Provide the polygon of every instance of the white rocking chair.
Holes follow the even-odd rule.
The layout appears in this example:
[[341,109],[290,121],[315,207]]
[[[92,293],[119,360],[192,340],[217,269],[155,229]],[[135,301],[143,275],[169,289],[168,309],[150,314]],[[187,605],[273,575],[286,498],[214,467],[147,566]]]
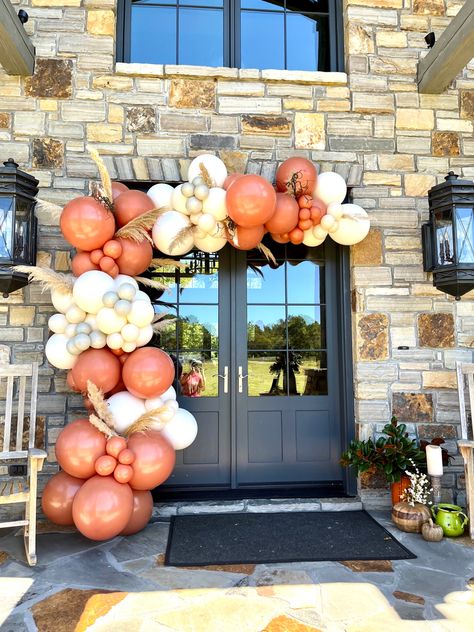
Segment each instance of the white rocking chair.
[[[38,380],[38,363],[20,365],[0,364],[0,386],[3,386],[3,378],[6,378],[6,387],[3,436],[3,447],[0,453],[0,462],[13,462],[17,464],[27,466],[27,477],[12,477],[4,481],[0,481],[0,505],[18,503],[25,503],[25,519],[7,522],[0,522],[0,528],[24,526],[24,539],[26,555],[29,565],[35,565],[37,560],[36,555],[36,514],[37,492],[37,474],[42,468],[44,460],[47,456],[46,452],[35,448],[36,414],[36,407]],[[31,394],[29,415],[28,448],[23,450],[23,442],[27,378],[31,378]],[[16,423],[15,438],[11,437],[12,431],[12,413],[16,413]],[[18,378],[18,384],[15,389],[15,378]]]
[[458,442],[458,446],[462,455],[464,462],[466,489],[466,497],[468,508],[470,538],[474,541],[474,441],[468,438],[468,420],[466,411],[465,388],[465,379],[467,376],[467,387],[470,405],[471,429],[473,439],[474,439],[474,364],[457,362],[456,366],[461,425],[461,438]]

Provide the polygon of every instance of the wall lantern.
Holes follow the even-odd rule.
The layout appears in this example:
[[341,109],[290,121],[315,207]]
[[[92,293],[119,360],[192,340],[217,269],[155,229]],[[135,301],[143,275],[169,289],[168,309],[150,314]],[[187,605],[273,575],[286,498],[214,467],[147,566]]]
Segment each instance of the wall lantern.
[[36,265],[36,247],[37,221],[34,211],[36,202],[35,198],[38,191],[38,181],[32,176],[18,169],[18,165],[10,158],[0,168],[0,290],[5,298],[11,292],[28,285],[28,275],[12,270],[12,266],[21,265]]
[[433,285],[439,290],[455,297],[458,301],[461,296],[474,288],[474,182],[460,179],[452,171],[445,177],[446,182],[435,186],[429,191],[429,223],[422,225],[424,270],[433,272]]

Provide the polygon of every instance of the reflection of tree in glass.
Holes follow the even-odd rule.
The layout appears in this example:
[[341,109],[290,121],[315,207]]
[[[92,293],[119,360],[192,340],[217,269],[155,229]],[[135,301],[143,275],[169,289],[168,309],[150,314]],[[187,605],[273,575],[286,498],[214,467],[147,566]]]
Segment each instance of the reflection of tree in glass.
[[183,349],[209,349],[217,347],[217,337],[214,332],[214,326],[210,323],[200,323],[195,316],[180,317],[180,335],[179,346]]
[[[269,367],[270,373],[276,375],[272,382],[270,390],[270,394],[279,394],[286,395],[288,392],[291,396],[298,394],[296,383],[296,378],[295,374],[299,372],[302,359],[301,355],[290,350],[287,357],[286,351],[277,353],[275,362]],[[283,371],[283,388],[279,389],[278,384],[280,376]]]
[[263,325],[261,322],[248,324],[248,345],[249,349],[270,349],[285,346],[286,336],[286,328],[288,323],[288,333],[292,346],[301,349],[317,349],[321,348],[321,325],[317,322],[309,322],[302,316],[289,316],[287,320],[281,319],[271,325]]

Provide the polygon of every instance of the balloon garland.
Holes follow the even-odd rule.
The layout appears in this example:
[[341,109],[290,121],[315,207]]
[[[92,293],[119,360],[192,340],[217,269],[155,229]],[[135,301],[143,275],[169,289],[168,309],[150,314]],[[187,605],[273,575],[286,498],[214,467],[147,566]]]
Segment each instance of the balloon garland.
[[175,451],[185,449],[194,441],[198,429],[194,415],[179,407],[174,388],[175,368],[171,357],[159,348],[147,346],[160,324],[148,295],[140,289],[139,283],[163,290],[161,283],[137,276],[160,265],[160,260],[153,260],[153,247],[175,258],[196,248],[212,254],[229,244],[244,251],[258,247],[271,259],[271,251],[261,243],[266,232],[277,242],[318,246],[329,236],[338,243],[351,246],[365,238],[371,226],[366,212],[355,204],[343,204],[347,191],[345,180],[335,172],[319,174],[311,161],[297,157],[286,160],[277,170],[275,187],[259,175],[228,174],[225,164],[215,155],[200,155],[189,164],[188,180],[174,188],[167,184],[156,184],[144,193],[111,181],[101,157],[92,149],[91,156],[98,165],[102,181],[91,196],[80,197],[67,203],[59,216],[62,235],[77,250],[72,260],[72,276],[37,267],[28,269],[31,277],[50,289],[53,306],[57,311],[47,322],[52,332],[44,350],[51,366],[67,370],[68,387],[83,394],[90,417],[73,421],[60,432],[56,444],[56,458],[62,470],[48,481],[41,500],[44,514],[59,525],[75,525],[84,536],[97,540],[135,533],[144,527],[150,519],[153,503],[150,491],[168,479],[175,465]]

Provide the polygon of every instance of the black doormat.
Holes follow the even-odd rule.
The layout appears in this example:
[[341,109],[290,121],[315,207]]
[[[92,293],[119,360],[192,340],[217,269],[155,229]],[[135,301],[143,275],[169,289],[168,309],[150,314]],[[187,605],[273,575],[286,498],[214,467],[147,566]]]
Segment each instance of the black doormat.
[[416,557],[365,511],[345,511],[339,512],[236,513],[172,516],[165,560],[167,566],[196,566],[251,563],[261,564],[266,563],[308,561],[381,560],[411,559]]

